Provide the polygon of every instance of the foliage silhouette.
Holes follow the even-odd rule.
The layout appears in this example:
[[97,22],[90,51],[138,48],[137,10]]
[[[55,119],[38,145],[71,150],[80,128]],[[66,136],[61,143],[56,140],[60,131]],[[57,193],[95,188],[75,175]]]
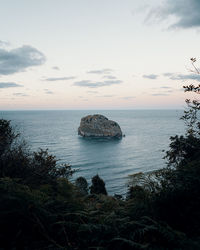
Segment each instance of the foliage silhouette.
[[107,195],[107,191],[106,190],[104,181],[98,176],[100,175],[97,175],[93,177],[92,180],[92,184],[90,188],[90,193],[93,194],[102,194]]
[[78,177],[75,182],[75,184],[76,186],[83,195],[87,195],[88,193],[88,184],[87,180],[83,177]]
[[58,165],[56,157],[48,153],[48,150],[43,150],[41,149],[37,152],[30,152],[27,147],[26,143],[19,138],[20,134],[15,132],[11,126],[10,122],[2,119],[0,121],[0,178],[4,177],[17,178],[23,183],[32,187],[34,186],[36,187],[45,184],[53,183],[55,184],[58,178],[69,178],[74,172],[71,168],[71,166],[66,164],[62,165]]
[[[167,160],[168,166],[165,168],[146,174],[140,173],[132,176],[131,181],[132,185],[130,185],[128,194],[130,199],[136,200],[131,208],[132,213],[136,213],[136,208],[143,203],[142,208],[139,215],[143,214],[151,216],[157,220],[165,221],[168,225],[189,235],[198,236],[200,233],[200,213],[199,209],[200,205],[200,124],[199,120],[200,102],[196,99],[192,101],[186,98],[187,109],[186,109],[182,118],[186,125],[186,131],[185,135],[171,137],[170,149],[166,153],[165,159]],[[192,85],[184,86],[185,91],[188,92],[200,93],[200,85],[195,86],[193,83]],[[143,202],[138,200],[141,196],[141,191],[143,196]],[[197,59],[191,58],[193,65]],[[196,74],[200,74],[197,70]],[[136,185],[139,185],[139,189]]]

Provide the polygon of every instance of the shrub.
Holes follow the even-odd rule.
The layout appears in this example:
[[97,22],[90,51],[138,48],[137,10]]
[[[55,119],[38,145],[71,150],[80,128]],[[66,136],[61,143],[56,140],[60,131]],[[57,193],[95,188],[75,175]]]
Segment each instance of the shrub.
[[92,184],[90,188],[90,193],[93,194],[102,194],[107,195],[107,191],[106,190],[104,181],[97,175],[93,177],[92,180]]
[[86,195],[88,194],[88,184],[87,180],[83,177],[78,177],[75,182],[76,187],[78,188],[81,193],[81,194]]
[[0,178],[4,177],[17,178],[23,183],[32,187],[37,187],[41,185],[48,184],[55,184],[58,178],[69,178],[74,172],[71,168],[71,166],[66,164],[62,165],[58,164],[55,156],[49,154],[48,150],[43,150],[41,149],[37,152],[30,152],[25,142],[20,140],[19,139],[19,134],[16,134],[11,126],[10,122],[2,119],[0,121]]

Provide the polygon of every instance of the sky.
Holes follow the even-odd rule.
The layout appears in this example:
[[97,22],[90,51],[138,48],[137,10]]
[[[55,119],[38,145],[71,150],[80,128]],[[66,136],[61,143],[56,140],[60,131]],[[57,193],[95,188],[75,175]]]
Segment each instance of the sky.
[[197,67],[199,58],[200,40],[200,0],[194,0],[90,0],[0,0],[0,110],[46,110],[103,109],[181,109],[185,107],[184,101],[189,95],[183,91],[182,85],[200,82],[200,76],[191,71],[192,67],[190,60],[191,56],[197,58]]

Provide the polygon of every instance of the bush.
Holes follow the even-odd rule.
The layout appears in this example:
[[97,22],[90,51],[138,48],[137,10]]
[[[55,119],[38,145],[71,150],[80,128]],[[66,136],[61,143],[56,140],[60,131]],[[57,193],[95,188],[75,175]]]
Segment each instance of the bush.
[[[199,209],[200,205],[200,113],[200,102],[196,99],[191,101],[187,98],[186,102],[188,109],[184,111],[184,115],[181,119],[186,123],[186,130],[185,135],[171,137],[170,149],[166,153],[167,167],[147,174],[139,173],[132,176],[129,185],[128,199],[132,199],[134,201],[128,201],[130,205],[129,208],[133,215],[133,216],[145,214],[159,220],[165,221],[168,225],[189,235],[198,236],[200,232],[200,213]],[[189,85],[184,87],[185,91],[188,92],[200,93],[200,85]],[[197,60],[192,58],[192,64]]]
[[81,193],[83,195],[88,195],[88,184],[87,180],[83,177],[78,177],[75,182],[75,185]]
[[5,151],[9,149],[13,142],[18,136],[18,134],[15,134],[13,131],[13,130],[10,125],[10,121],[4,120],[5,119],[0,119],[0,156],[2,156],[2,155]]
[[37,187],[41,185],[48,184],[56,184],[57,178],[69,178],[74,172],[71,168],[71,166],[66,164],[62,165],[58,165],[56,157],[48,153],[48,150],[43,150],[41,149],[37,152],[30,152],[25,142],[19,140],[19,134],[14,133],[10,123],[11,122],[1,119],[0,122],[0,178],[7,177],[16,178],[23,183],[32,187]]
[[93,177],[92,180],[92,186],[90,188],[90,193],[93,194],[102,194],[107,195],[107,191],[106,190],[104,181],[97,175]]

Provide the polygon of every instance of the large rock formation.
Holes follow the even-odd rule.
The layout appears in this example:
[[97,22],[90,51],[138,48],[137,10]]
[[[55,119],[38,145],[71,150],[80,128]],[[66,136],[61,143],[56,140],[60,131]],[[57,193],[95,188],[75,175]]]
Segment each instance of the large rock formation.
[[120,126],[114,121],[108,120],[105,116],[97,114],[93,115],[89,115],[81,119],[80,126],[78,129],[78,134],[85,137],[114,137],[118,138],[122,137],[122,132]]

